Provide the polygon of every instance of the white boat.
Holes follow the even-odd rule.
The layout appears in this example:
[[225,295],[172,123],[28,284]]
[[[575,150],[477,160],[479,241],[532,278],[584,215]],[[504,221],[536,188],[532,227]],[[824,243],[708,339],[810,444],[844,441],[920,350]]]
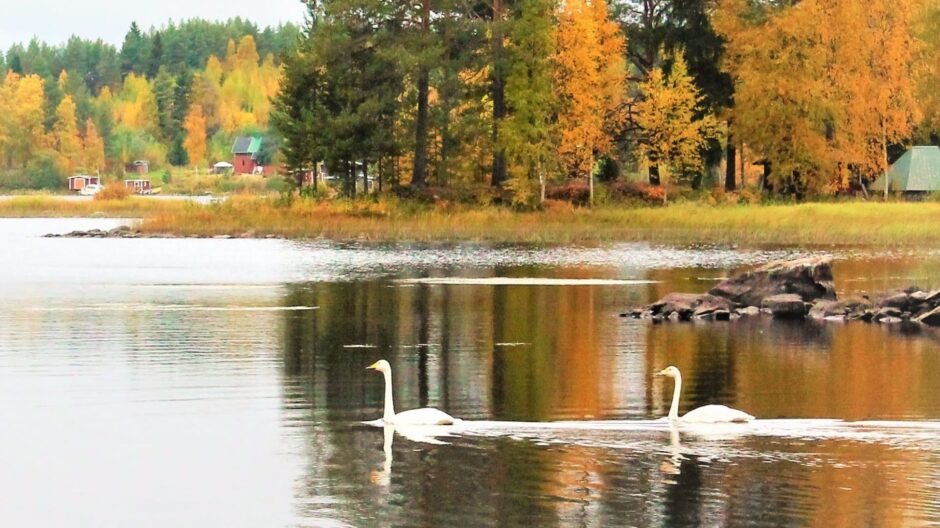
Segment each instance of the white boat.
[[103,185],[97,184],[87,184],[83,188],[79,190],[79,194],[83,196],[93,196],[99,192],[103,189]]

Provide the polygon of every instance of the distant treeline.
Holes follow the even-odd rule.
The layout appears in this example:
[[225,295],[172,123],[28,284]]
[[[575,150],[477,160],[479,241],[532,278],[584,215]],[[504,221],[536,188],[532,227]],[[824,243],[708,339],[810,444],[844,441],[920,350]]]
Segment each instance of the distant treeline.
[[228,160],[232,137],[239,134],[267,134],[270,100],[277,92],[280,58],[297,45],[300,29],[292,24],[261,28],[239,17],[223,22],[190,20],[144,31],[132,23],[121,46],[73,37],[62,45],[51,45],[37,40],[15,45],[0,55],[0,71],[5,72],[0,89],[0,167],[0,188],[59,187],[67,174],[79,171],[119,174],[134,159],[146,159],[151,165],[204,166],[211,161]]
[[285,59],[283,88],[275,106],[274,122],[283,135],[286,163],[300,170],[325,160],[333,174],[345,174],[349,194],[357,190],[351,178],[378,174],[380,179],[415,188],[435,187],[434,196],[445,190],[487,187],[521,205],[535,205],[547,195],[591,200],[595,179],[616,180],[626,172],[647,179],[665,200],[667,182],[741,189],[742,154],[749,163],[751,191],[798,196],[863,192],[865,184],[886,170],[887,162],[910,144],[936,141],[940,127],[940,0],[615,0],[485,0],[470,2],[439,0],[403,3],[362,0],[308,1],[309,14],[300,51]]

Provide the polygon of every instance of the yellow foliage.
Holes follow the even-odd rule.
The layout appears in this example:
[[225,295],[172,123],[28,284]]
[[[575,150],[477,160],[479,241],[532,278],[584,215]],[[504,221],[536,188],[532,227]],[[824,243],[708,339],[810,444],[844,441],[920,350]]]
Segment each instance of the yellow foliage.
[[207,149],[206,140],[207,140],[206,121],[201,105],[192,105],[183,122],[183,127],[186,131],[186,137],[183,143],[184,148],[188,155],[190,164],[194,166],[199,166],[204,163]]
[[71,95],[66,95],[56,109],[56,119],[52,132],[53,146],[61,157],[68,172],[73,173],[82,164],[83,152],[81,138],[79,134],[76,115],[76,106]]
[[93,119],[87,119],[86,124],[85,135],[83,149],[83,165],[84,169],[92,173],[98,173],[104,168],[105,162],[104,142],[98,132]]
[[642,99],[635,105],[635,121],[642,131],[643,139],[640,144],[640,152],[649,164],[659,164],[662,184],[667,185],[671,173],[678,176],[700,174],[703,168],[702,152],[708,139],[717,136],[717,120],[710,114],[696,118],[701,109],[702,97],[688,74],[686,62],[681,54],[676,54],[668,74],[664,73],[662,67],[653,68],[647,80],[639,86]]
[[45,115],[43,106],[44,100],[43,80],[36,75],[21,76],[9,71],[0,87],[0,166],[11,167],[23,167],[36,152],[46,147],[48,143],[44,126]]
[[921,45],[914,33],[925,0],[805,0],[793,5],[766,10],[757,17],[747,0],[721,0],[714,26],[727,40],[728,68],[735,80],[735,101],[734,118],[736,135],[772,164],[776,182],[795,185],[809,191],[821,192],[845,186],[849,169],[870,177],[886,169],[886,144],[908,139],[921,112],[914,94],[917,58]]
[[570,175],[587,176],[593,169],[595,157],[609,154],[613,147],[613,136],[622,127],[625,117],[621,105],[626,94],[626,67],[624,57],[625,41],[617,25],[608,19],[606,2],[602,0],[574,0],[562,3],[557,12],[558,25],[555,34],[555,94],[561,107],[558,117],[559,154]]
[[117,122],[131,129],[144,130],[155,135],[158,130],[158,123],[157,102],[150,82],[144,77],[131,73],[125,79],[119,100],[114,103],[114,117]]

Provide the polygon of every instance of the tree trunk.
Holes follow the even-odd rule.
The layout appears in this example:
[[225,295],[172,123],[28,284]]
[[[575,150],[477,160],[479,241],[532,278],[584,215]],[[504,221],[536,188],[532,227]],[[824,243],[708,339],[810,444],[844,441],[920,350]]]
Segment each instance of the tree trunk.
[[346,182],[348,191],[348,196],[351,198],[355,198],[356,194],[355,167],[354,163],[347,160],[345,163],[346,169]]
[[884,188],[884,199],[888,200],[889,190],[888,159],[887,146],[886,125],[883,118],[882,120],[882,141],[883,161],[885,185]]
[[415,130],[415,143],[413,173],[411,183],[412,188],[426,185],[427,156],[428,122],[429,118],[429,74],[427,68],[423,67],[419,69],[417,82],[418,102]]
[[589,205],[593,207],[594,201],[594,176],[593,172],[594,162],[593,157],[589,166],[590,167],[588,175],[589,181]]
[[378,191],[380,194],[383,190],[383,168],[382,159],[380,158],[377,165],[378,175]]
[[[420,64],[418,69],[417,80],[418,105],[415,126],[415,145],[413,171],[411,186],[416,187],[426,186],[427,160],[427,150],[429,119],[429,68],[424,64]],[[430,31],[430,0],[422,0],[421,7],[421,24],[422,34],[426,36]]]
[[733,141],[733,137],[729,135],[726,150],[726,164],[725,191],[732,192],[736,190],[736,158],[737,152]]
[[539,203],[544,205],[546,194],[546,177],[542,169],[541,162],[538,165],[538,174],[540,186],[540,199]]
[[502,21],[502,0],[494,0],[493,7],[493,29],[492,34],[493,62],[491,94],[493,105],[492,137],[494,149],[491,182],[492,186],[500,186],[507,179],[507,173],[505,150],[501,147],[500,130],[501,122],[506,115],[504,70],[503,59],[503,38],[501,25]]
[[364,187],[363,194],[368,196],[369,192],[368,171],[368,160],[363,160],[363,179]]

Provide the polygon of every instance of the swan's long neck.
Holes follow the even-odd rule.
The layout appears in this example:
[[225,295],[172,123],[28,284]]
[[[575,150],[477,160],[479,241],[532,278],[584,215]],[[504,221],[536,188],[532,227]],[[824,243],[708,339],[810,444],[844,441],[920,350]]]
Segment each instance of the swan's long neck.
[[681,374],[677,373],[675,377],[674,392],[672,401],[668,417],[669,421],[678,421],[679,419],[678,410],[682,383]]
[[385,382],[384,411],[383,421],[386,423],[390,423],[393,421],[395,414],[393,403],[392,378],[390,370],[388,370],[383,373]]

